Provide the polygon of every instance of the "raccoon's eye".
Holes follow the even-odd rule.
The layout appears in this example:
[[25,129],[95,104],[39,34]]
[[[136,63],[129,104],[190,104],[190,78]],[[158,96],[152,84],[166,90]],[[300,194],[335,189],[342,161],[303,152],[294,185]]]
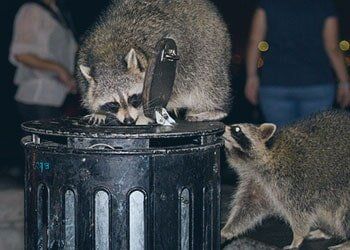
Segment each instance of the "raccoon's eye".
[[110,102],[108,103],[107,103],[100,107],[101,110],[107,112],[117,112],[120,107],[119,103],[115,102]]
[[238,126],[234,127],[234,132],[238,133],[242,131],[241,130],[240,127],[236,127]]
[[128,98],[128,103],[134,107],[137,108],[140,106],[141,106],[142,102],[142,98],[141,94],[136,95],[136,94]]
[[238,135],[242,134],[241,128],[237,126],[233,126],[235,127],[232,127],[231,132],[232,130],[232,134]]

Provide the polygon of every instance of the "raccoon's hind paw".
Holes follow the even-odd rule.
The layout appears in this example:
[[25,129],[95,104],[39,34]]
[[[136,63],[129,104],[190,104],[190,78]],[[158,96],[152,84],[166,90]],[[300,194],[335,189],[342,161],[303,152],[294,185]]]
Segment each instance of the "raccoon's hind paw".
[[92,113],[94,114],[87,115],[83,117],[84,120],[88,122],[88,124],[93,125],[101,125],[105,124],[107,116],[103,114],[96,113]]
[[349,250],[350,248],[350,242],[348,241],[347,241],[343,243],[335,246],[331,246],[327,248],[330,250]]
[[204,121],[213,121],[220,120],[226,117],[227,115],[227,113],[222,111],[217,110],[213,111],[209,111],[200,113],[196,113],[196,112],[190,110],[186,115],[186,120],[192,122],[194,122],[199,121],[197,122]]
[[327,239],[332,239],[330,238],[332,237],[323,232],[319,229],[312,231],[307,235],[306,239],[311,240],[324,239],[329,240]]
[[283,250],[292,250],[299,249],[303,241],[303,239],[302,238],[299,238],[295,240],[294,238],[293,241],[291,244],[292,245],[290,245],[283,247]]

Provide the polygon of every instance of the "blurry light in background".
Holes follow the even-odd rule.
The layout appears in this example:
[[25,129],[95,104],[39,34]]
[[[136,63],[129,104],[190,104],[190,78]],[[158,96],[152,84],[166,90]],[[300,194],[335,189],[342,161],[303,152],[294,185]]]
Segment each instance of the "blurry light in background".
[[350,49],[350,43],[348,41],[344,40],[339,43],[339,48],[343,51],[349,51]]
[[259,51],[264,52],[268,51],[269,50],[269,46],[268,42],[264,41],[260,41],[262,42],[259,42],[258,47]]

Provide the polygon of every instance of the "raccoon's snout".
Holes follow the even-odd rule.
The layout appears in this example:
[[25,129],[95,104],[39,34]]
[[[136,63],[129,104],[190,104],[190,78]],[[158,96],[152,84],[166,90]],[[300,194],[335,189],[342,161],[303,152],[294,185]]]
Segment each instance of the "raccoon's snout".
[[137,120],[139,116],[139,110],[129,107],[125,107],[127,108],[120,108],[115,114],[115,116],[119,121],[121,123],[124,125],[135,125]]
[[225,126],[225,131],[222,137],[223,137],[224,140],[229,142],[231,139],[232,141],[231,136],[231,131],[230,126]]
[[128,125],[135,125],[136,121],[135,119],[134,121],[134,119],[130,117],[126,117],[123,122],[123,124]]

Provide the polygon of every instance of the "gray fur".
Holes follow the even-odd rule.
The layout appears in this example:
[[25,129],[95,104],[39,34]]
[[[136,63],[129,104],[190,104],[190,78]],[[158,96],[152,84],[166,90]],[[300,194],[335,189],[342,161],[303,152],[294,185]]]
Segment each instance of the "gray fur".
[[[285,248],[299,247],[310,232],[311,228],[318,228],[334,236],[348,240],[350,235],[350,115],[344,112],[327,111],[316,115],[310,118],[286,127],[275,133],[274,126],[269,124],[258,127],[250,124],[240,124],[227,127],[224,135],[226,152],[228,157],[228,161],[240,176],[240,182],[227,223],[221,233],[223,240],[237,237],[261,222],[263,218],[273,215],[285,219],[291,227],[294,235],[292,245]],[[230,133],[238,127],[240,128],[242,133],[250,139],[251,148],[243,150],[234,138],[237,134]],[[350,243],[346,243],[339,249],[348,249]]]
[[[135,86],[143,83],[145,69],[148,65],[148,61],[155,52],[155,46],[162,37],[171,37],[176,41],[180,58],[178,65],[173,94],[166,109],[172,110],[188,108],[187,120],[211,120],[220,119],[226,116],[229,106],[230,93],[229,68],[231,53],[230,37],[226,26],[214,5],[207,0],[175,0],[171,1],[159,0],[115,0],[86,37],[78,54],[78,66],[83,66],[91,68],[91,77],[95,80],[93,84],[88,82],[79,69],[76,71],[83,100],[83,105],[92,113],[97,112],[100,105],[104,102],[112,101],[114,95],[118,92],[126,93]],[[139,72],[130,71],[125,63],[126,57],[132,48],[136,51]]]
[[223,248],[223,250],[278,250],[278,248],[276,247],[270,246],[258,241],[256,241],[252,239],[246,238],[241,238],[243,239],[239,239],[232,242],[230,244]]

